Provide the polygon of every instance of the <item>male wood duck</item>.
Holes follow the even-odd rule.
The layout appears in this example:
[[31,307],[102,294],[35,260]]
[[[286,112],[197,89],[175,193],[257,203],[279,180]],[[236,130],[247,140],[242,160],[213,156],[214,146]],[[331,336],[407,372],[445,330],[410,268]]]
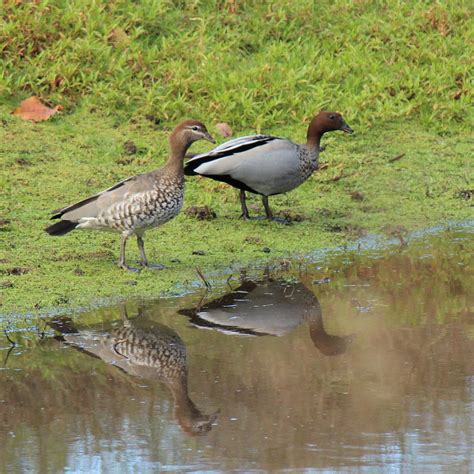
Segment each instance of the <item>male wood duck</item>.
[[240,190],[240,199],[242,211],[241,218],[249,219],[249,213],[246,203],[246,191],[261,195],[267,219],[274,219],[268,201],[268,197],[293,190],[307,180],[319,166],[320,141],[322,136],[327,132],[341,130],[347,133],[353,133],[352,129],[344,120],[341,114],[334,112],[321,111],[310,122],[307,132],[307,139],[305,144],[297,144],[289,140],[269,135],[256,135],[237,138],[224,143],[209,152],[193,156],[185,165],[184,171],[185,175],[199,175],[227,183]]
[[293,331],[307,320],[310,337],[315,347],[323,354],[327,356],[333,356],[345,353],[351,345],[354,339],[354,335],[342,336],[328,334],[324,328],[322,311],[319,301],[312,291],[301,282],[293,283],[287,283],[269,278],[263,281],[246,280],[237,288],[221,297],[194,308],[188,308],[177,311],[189,318],[192,324],[197,327],[216,330],[227,334],[251,336],[265,336],[269,335],[281,337]]

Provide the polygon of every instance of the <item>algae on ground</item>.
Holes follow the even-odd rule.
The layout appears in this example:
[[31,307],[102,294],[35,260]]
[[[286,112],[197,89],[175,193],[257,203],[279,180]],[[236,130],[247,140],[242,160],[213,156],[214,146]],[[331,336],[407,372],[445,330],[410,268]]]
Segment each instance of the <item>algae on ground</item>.
[[[2,186],[0,280],[0,314],[44,312],[60,306],[74,308],[96,303],[105,298],[150,297],[188,287],[198,278],[195,268],[199,267],[205,274],[258,261],[262,263],[337,245],[367,233],[397,234],[448,221],[462,220],[472,217],[472,203],[459,193],[472,187],[472,137],[463,129],[441,134],[423,128],[417,121],[380,123],[367,129],[360,123],[351,123],[357,132],[350,137],[341,133],[328,134],[324,139],[327,148],[321,156],[322,168],[300,187],[286,195],[271,197],[274,211],[287,210],[304,217],[303,221],[288,226],[266,221],[239,221],[238,193],[227,185],[202,178],[187,178],[184,207],[206,204],[217,213],[217,219],[201,221],[182,213],[171,222],[145,234],[150,261],[165,263],[167,269],[162,271],[143,270],[138,276],[116,268],[119,249],[119,236],[107,233],[76,231],[62,238],[49,237],[43,230],[49,223],[50,211],[101,190],[126,177],[161,166],[167,155],[167,131],[147,120],[122,121],[85,111],[55,117],[49,123],[33,124],[13,118],[3,109],[1,135]],[[304,142],[305,124],[293,123],[287,127],[266,131]],[[136,246],[132,240],[127,250],[130,262],[139,258]],[[255,204],[254,214],[263,213],[259,197],[250,200]],[[124,144],[132,140],[137,150],[133,155]],[[253,130],[235,129],[237,135],[250,134]],[[193,150],[204,150],[207,145],[198,143]]]

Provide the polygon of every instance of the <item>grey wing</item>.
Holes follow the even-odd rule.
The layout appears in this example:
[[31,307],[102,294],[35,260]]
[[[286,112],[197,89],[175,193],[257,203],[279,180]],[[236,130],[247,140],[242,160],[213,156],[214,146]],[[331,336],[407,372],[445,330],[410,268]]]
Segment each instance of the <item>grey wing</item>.
[[55,212],[51,219],[60,218],[74,222],[84,217],[97,217],[102,210],[124,199],[125,195],[132,193],[136,193],[145,191],[152,186],[150,177],[146,174],[143,174],[128,178],[97,194]]
[[[209,177],[213,179],[226,182],[238,188],[266,195],[288,191],[300,184],[299,179],[298,145],[288,140],[269,136],[241,143],[236,146],[231,145],[221,150],[215,150],[208,154],[209,159],[195,157],[192,161],[196,160],[192,174],[197,174]],[[210,154],[216,152],[215,157]]]
[[185,163],[184,172],[187,175],[201,174],[195,171],[201,164],[216,160],[223,157],[241,153],[242,152],[251,148],[258,147],[273,140],[277,140],[279,138],[268,135],[251,135],[237,138],[226,142],[207,152],[195,155]]

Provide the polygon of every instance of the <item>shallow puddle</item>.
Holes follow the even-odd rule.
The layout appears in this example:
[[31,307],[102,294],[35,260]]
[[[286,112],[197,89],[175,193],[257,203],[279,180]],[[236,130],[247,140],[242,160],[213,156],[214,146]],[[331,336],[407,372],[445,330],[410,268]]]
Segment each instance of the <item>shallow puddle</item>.
[[472,254],[474,241],[471,227],[420,239],[390,252],[343,253],[328,263],[294,264],[289,270],[263,275],[257,279],[229,280],[229,286],[213,292],[107,308],[73,317],[39,322],[39,329],[8,333],[17,346],[12,348],[5,337],[0,342],[0,472],[102,471],[107,472],[207,471],[300,470],[395,472],[474,472],[474,334]]

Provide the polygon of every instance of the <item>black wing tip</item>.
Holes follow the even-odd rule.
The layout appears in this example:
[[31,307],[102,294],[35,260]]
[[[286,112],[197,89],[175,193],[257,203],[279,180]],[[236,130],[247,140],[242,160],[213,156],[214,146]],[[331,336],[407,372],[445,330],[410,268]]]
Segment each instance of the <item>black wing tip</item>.
[[204,154],[197,155],[189,160],[184,167],[184,174],[187,176],[201,175],[218,181],[222,181],[240,189],[254,193],[260,194],[250,188],[245,184],[232,179],[229,175],[220,175],[202,174],[195,171],[200,165],[223,158],[229,157],[235,154],[241,153],[258,146],[260,146],[278,138],[270,135],[257,135],[257,140],[241,145],[233,149],[227,150],[226,149],[215,153],[211,152]]
[[66,234],[70,232],[76,228],[78,224],[79,223],[69,221],[67,220],[62,220],[44,229],[49,235],[54,236],[61,236]]

